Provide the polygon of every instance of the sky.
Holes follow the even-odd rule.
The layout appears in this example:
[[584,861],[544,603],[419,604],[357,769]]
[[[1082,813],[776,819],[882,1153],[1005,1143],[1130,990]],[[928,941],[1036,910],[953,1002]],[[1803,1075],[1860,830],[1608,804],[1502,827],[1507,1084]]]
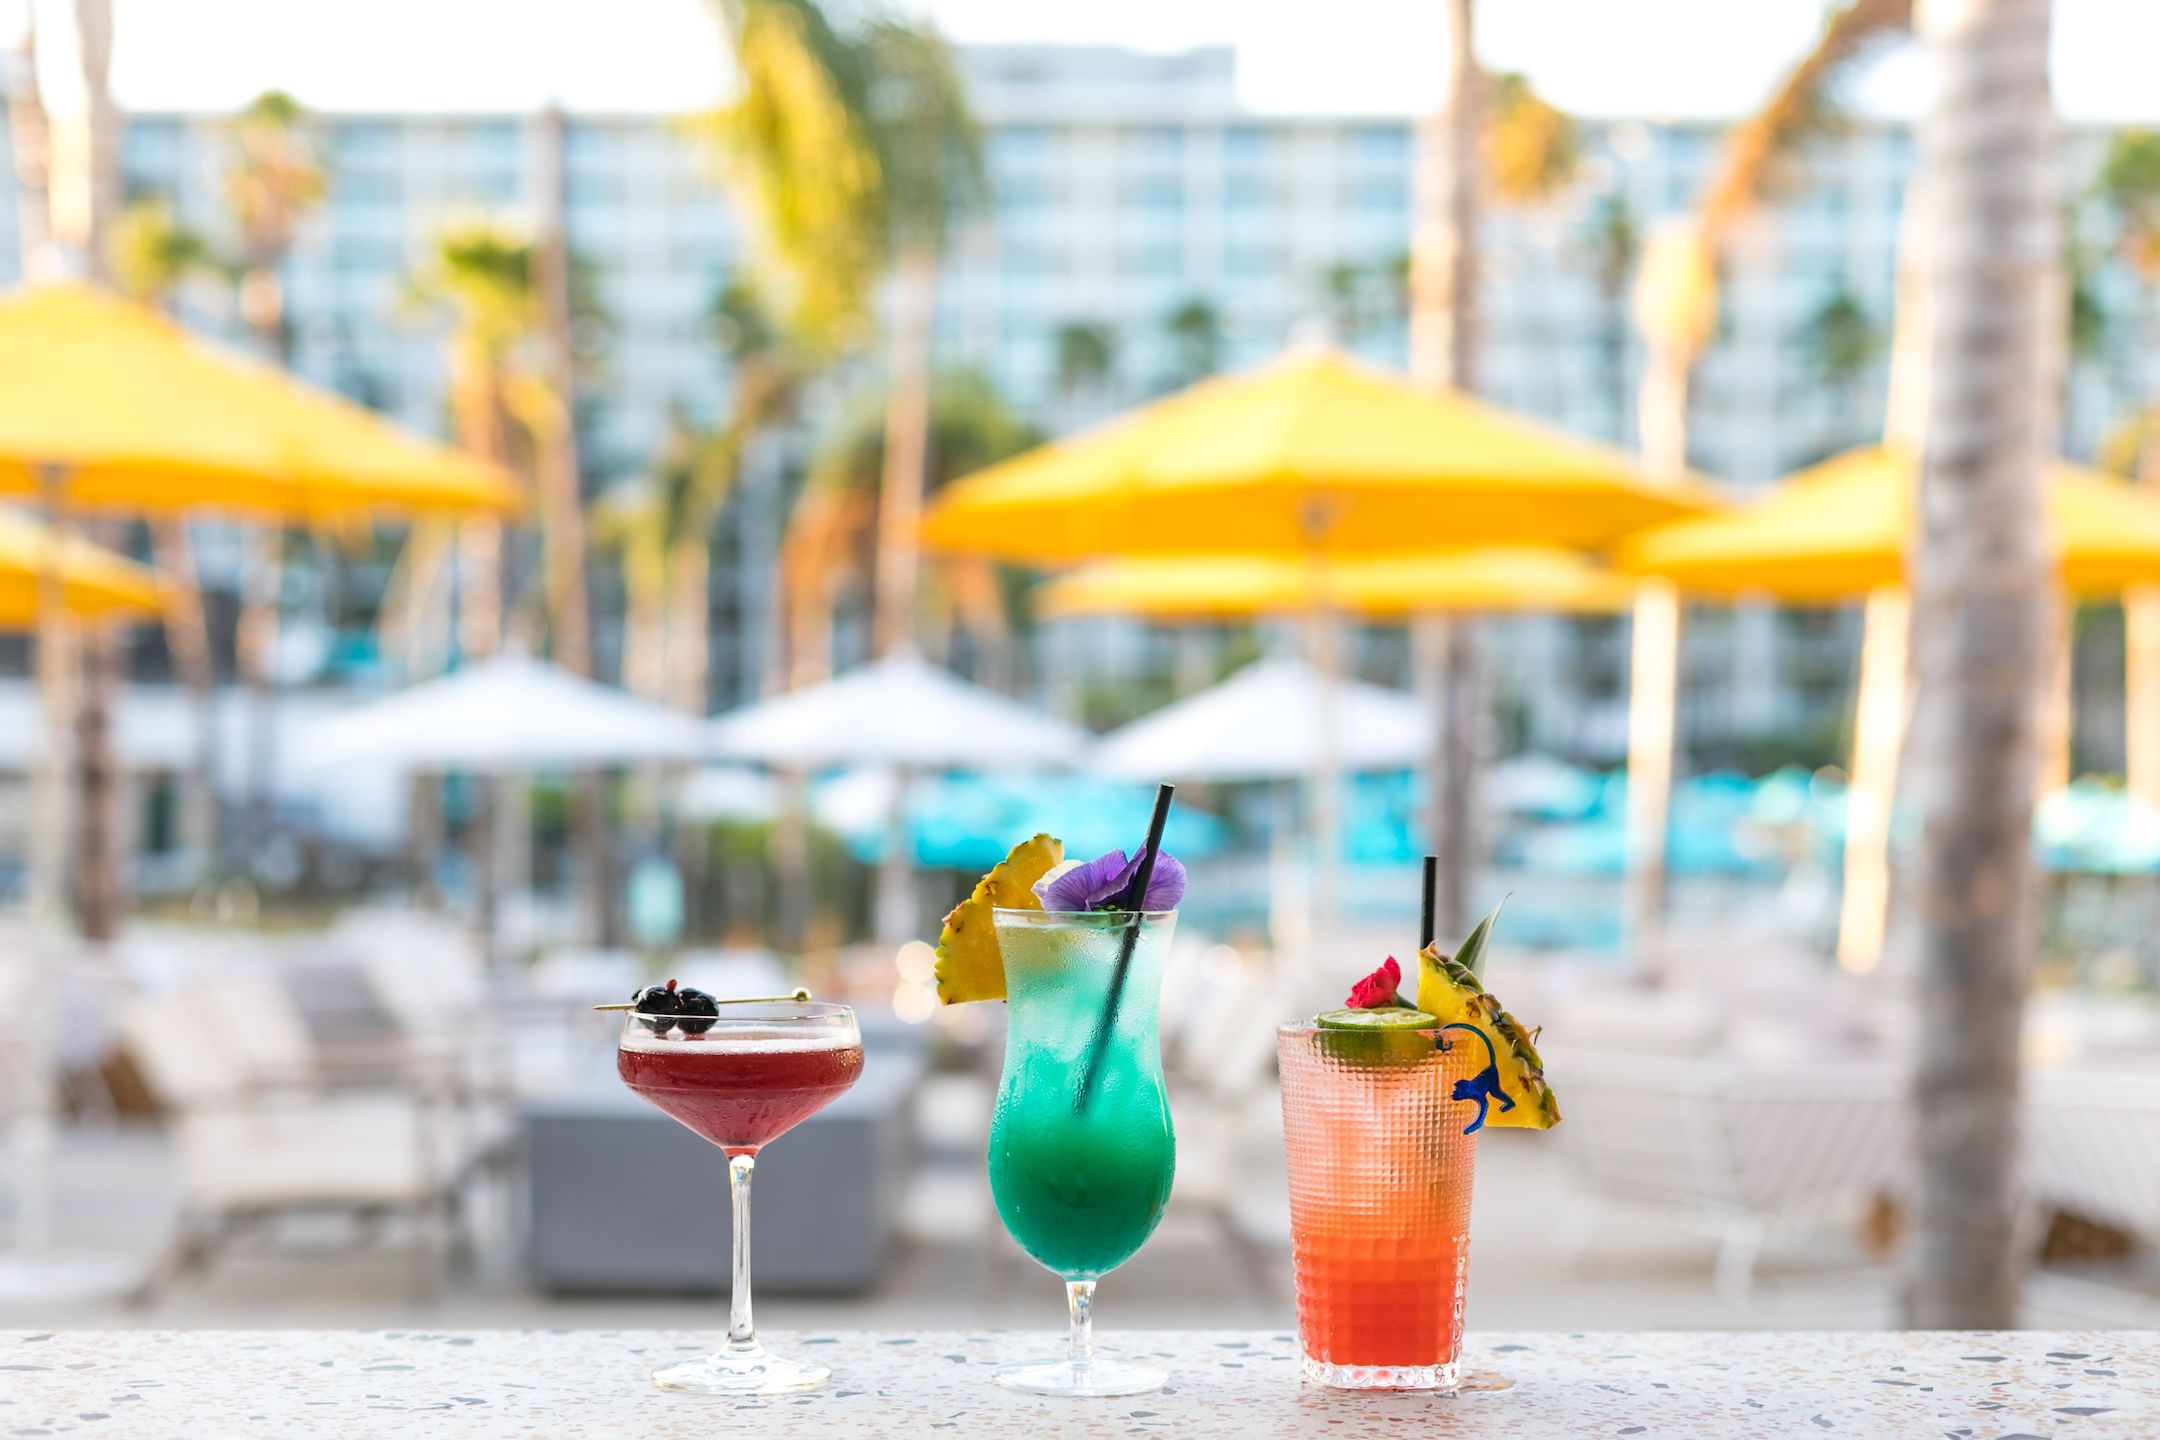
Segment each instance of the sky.
[[[115,0],[115,91],[124,107],[229,110],[274,84],[318,109],[496,110],[529,108],[552,98],[582,110],[688,110],[708,105],[723,92],[725,73],[709,0]],[[1403,114],[1433,103],[1443,35],[1441,0],[1331,0],[1324,6],[1257,0],[899,0],[905,8],[930,15],[955,41],[1117,44],[1156,52],[1216,43],[1237,48],[1243,101],[1259,112]],[[1490,69],[1522,71],[1551,102],[1581,115],[1730,116],[1753,106],[1818,27],[1825,0],[1489,0],[1479,7],[1479,56]],[[2068,119],[2160,124],[2160,89],[2150,78],[2160,46],[2160,4],[2152,0],[2055,0],[2054,91]],[[1910,49],[1874,62],[1853,85],[1853,105],[1871,113],[1915,114],[1926,100],[1926,67]],[[28,6],[57,0],[0,0],[0,36],[15,33]]]

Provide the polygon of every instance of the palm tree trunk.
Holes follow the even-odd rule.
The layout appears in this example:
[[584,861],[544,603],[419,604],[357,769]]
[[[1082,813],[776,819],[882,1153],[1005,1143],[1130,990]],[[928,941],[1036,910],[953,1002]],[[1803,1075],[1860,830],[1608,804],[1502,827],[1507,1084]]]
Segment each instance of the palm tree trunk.
[[[1448,99],[1444,109],[1419,123],[1415,219],[1410,280],[1410,367],[1414,380],[1433,389],[1476,390],[1479,177],[1477,150],[1482,81],[1475,59],[1472,0],[1449,0]],[[1465,728],[1475,722],[1460,700],[1476,690],[1473,619],[1435,617],[1419,622],[1427,634],[1421,643],[1444,662],[1432,774],[1434,842],[1440,861],[1438,920],[1443,936],[1463,933],[1473,849],[1469,832],[1470,743]]]
[[708,536],[701,534],[677,544],[668,567],[667,633],[669,653],[665,702],[695,717],[708,713],[710,613],[710,553]]
[[2015,1244],[2019,1047],[2023,997],[2035,946],[2030,828],[2050,595],[2041,476],[2053,443],[2056,348],[2061,329],[2055,187],[2047,71],[2050,0],[1926,0],[1920,28],[1936,55],[1937,94],[1922,137],[1935,242],[1929,248],[1931,381],[1922,462],[1913,628],[1916,686],[1908,780],[1920,831],[1907,895],[1921,1006],[1915,1086],[1918,1180],[1906,1319],[1915,1328],[2008,1328],[2016,1323],[2021,1258]]
[[[70,17],[81,74],[81,94],[48,117],[47,198],[52,239],[78,252],[85,272],[105,279],[107,228],[119,209],[118,149],[120,122],[109,84],[113,29],[110,0],[72,0]],[[124,682],[125,652],[119,637],[109,626],[85,631],[79,652],[82,669],[76,736],[79,801],[74,902],[79,926],[87,938],[107,941],[115,934],[123,901],[120,843],[118,762],[112,742],[112,711]],[[93,538],[116,539],[110,522],[86,527]]]
[[[540,115],[538,181],[542,213],[537,259],[543,369],[549,394],[548,419],[537,436],[536,477],[544,527],[542,560],[554,659],[571,672],[588,678],[593,674],[583,512],[573,408],[575,381],[568,251],[564,219],[562,111],[550,106]],[[613,944],[616,930],[607,844],[606,792],[603,776],[586,774],[576,784],[574,828],[588,874],[588,901],[594,934],[601,945]]]
[[1838,963],[1849,972],[1873,971],[1881,957],[1889,890],[1888,850],[1899,760],[1909,708],[1908,662],[1912,607],[1907,589],[1890,585],[1870,593],[1866,599],[1854,728],[1837,951]]
[[2042,690],[2039,761],[2034,796],[2037,801],[2066,788],[2074,777],[2075,703],[2075,604],[2066,595],[2056,594],[2052,600]]
[[937,256],[933,249],[918,244],[903,252],[896,266],[889,354],[888,401],[878,520],[874,653],[883,657],[913,645],[920,576],[919,528],[926,480]]
[[162,518],[151,529],[164,605],[164,629],[174,668],[187,692],[195,731],[196,755],[182,781],[180,826],[184,850],[214,867],[219,848],[217,775],[220,749],[216,730],[214,661],[189,537],[184,519]]
[[[2124,591],[2126,768],[2127,788],[2132,797],[2150,807],[2160,808],[2160,584],[2131,586]],[[2160,439],[2154,436],[2154,421],[2160,411],[2149,407],[2141,425],[2137,483],[2160,494]]]

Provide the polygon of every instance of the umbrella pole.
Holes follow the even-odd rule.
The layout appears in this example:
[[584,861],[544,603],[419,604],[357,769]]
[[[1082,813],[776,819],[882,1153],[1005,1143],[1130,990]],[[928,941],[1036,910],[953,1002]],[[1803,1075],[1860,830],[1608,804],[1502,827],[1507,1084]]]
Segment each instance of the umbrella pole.
[[1888,855],[1890,821],[1895,795],[1899,755],[1909,711],[1910,594],[1901,586],[1887,586],[1871,592],[1866,599],[1847,812],[1837,952],[1840,967],[1861,974],[1877,967],[1885,937],[1889,890]]
[[1664,927],[1667,892],[1667,864],[1670,799],[1675,758],[1682,607],[1677,590],[1666,582],[1650,580],[1641,585],[1633,612],[1630,672],[1624,933],[1639,962],[1650,963]]
[[28,1260],[49,1250],[52,1237],[51,1173],[58,1094],[54,1063],[54,986],[69,949],[66,862],[73,822],[70,788],[75,720],[75,649],[61,578],[65,517],[62,506],[65,472],[52,465],[42,475],[48,526],[38,577],[36,671],[44,712],[44,740],[34,770],[26,893],[31,930],[18,1017],[24,1032],[19,1051],[21,1101],[14,1129],[15,1247],[18,1258]]
[[1312,659],[1319,676],[1315,754],[1311,777],[1311,801],[1316,858],[1312,936],[1321,945],[1334,935],[1339,915],[1338,889],[1341,841],[1340,786],[1342,773],[1337,730],[1338,655],[1336,649],[1336,615],[1326,608],[1318,607],[1310,612]]
[[1438,860],[1437,925],[1441,934],[1456,936],[1468,929],[1468,893],[1474,862],[1472,789],[1476,778],[1476,730],[1481,713],[1474,617],[1466,613],[1455,616],[1432,615],[1416,623],[1412,637],[1418,690],[1437,718],[1429,799],[1431,841]]
[[880,866],[874,914],[875,937],[882,943],[897,944],[916,936],[916,924],[912,843],[907,821],[908,801],[913,779],[913,767],[902,765],[894,768],[892,797],[888,815],[884,857]]
[[2074,777],[2074,647],[2075,601],[2067,595],[2056,595],[2049,627],[2047,687],[2043,695],[2040,732],[2040,761],[2036,781],[2036,801],[2066,788]]

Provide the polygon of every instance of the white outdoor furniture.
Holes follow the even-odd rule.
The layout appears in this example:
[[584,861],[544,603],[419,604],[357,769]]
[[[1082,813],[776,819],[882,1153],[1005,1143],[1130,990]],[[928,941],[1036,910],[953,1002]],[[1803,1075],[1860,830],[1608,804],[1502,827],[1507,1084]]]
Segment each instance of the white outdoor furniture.
[[[297,1018],[281,1010],[272,987],[227,978],[123,1005],[117,1018],[123,1045],[152,1091],[170,1112],[179,1170],[180,1212],[172,1241],[138,1291],[147,1300],[248,1225],[298,1211],[348,1213],[370,1226],[395,1213],[414,1217],[441,1251],[453,1241],[460,1189],[489,1151],[489,1137],[449,1095],[415,1088],[331,1092],[307,1062],[307,1048],[296,1041]],[[441,1267],[431,1256],[418,1272],[431,1280]],[[235,1015],[221,1008],[237,999],[248,1006]]]
[[1710,1056],[1585,1049],[1553,1043],[1544,1046],[1547,1073],[1563,1100],[1565,1120],[1552,1136],[1585,1196],[1571,1222],[1577,1249],[1593,1238],[1606,1206],[1624,1205],[1707,1235],[1717,1243],[1716,1284],[1735,1300],[1747,1295],[1762,1250],[1789,1234],[1857,1214],[1874,1196],[1904,1188],[1910,1151],[1905,1075],[1894,1063],[1833,1054],[1769,1064]]

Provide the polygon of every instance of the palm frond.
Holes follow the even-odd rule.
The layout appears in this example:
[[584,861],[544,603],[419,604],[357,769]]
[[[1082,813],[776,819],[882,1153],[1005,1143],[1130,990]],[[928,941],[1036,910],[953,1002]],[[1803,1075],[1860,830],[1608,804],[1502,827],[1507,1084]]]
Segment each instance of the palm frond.
[[1830,11],[1815,45],[1782,79],[1766,103],[1727,134],[1699,210],[1704,242],[1714,252],[1722,248],[1723,239],[1741,217],[1791,179],[1794,158],[1836,120],[1835,86],[1848,64],[1887,37],[1910,31],[1914,0],[1847,0]]
[[1491,98],[1478,147],[1495,196],[1505,204],[1528,205],[1547,202],[1572,182],[1579,164],[1579,138],[1575,120],[1536,95],[1523,74],[1503,73],[1491,77]]

